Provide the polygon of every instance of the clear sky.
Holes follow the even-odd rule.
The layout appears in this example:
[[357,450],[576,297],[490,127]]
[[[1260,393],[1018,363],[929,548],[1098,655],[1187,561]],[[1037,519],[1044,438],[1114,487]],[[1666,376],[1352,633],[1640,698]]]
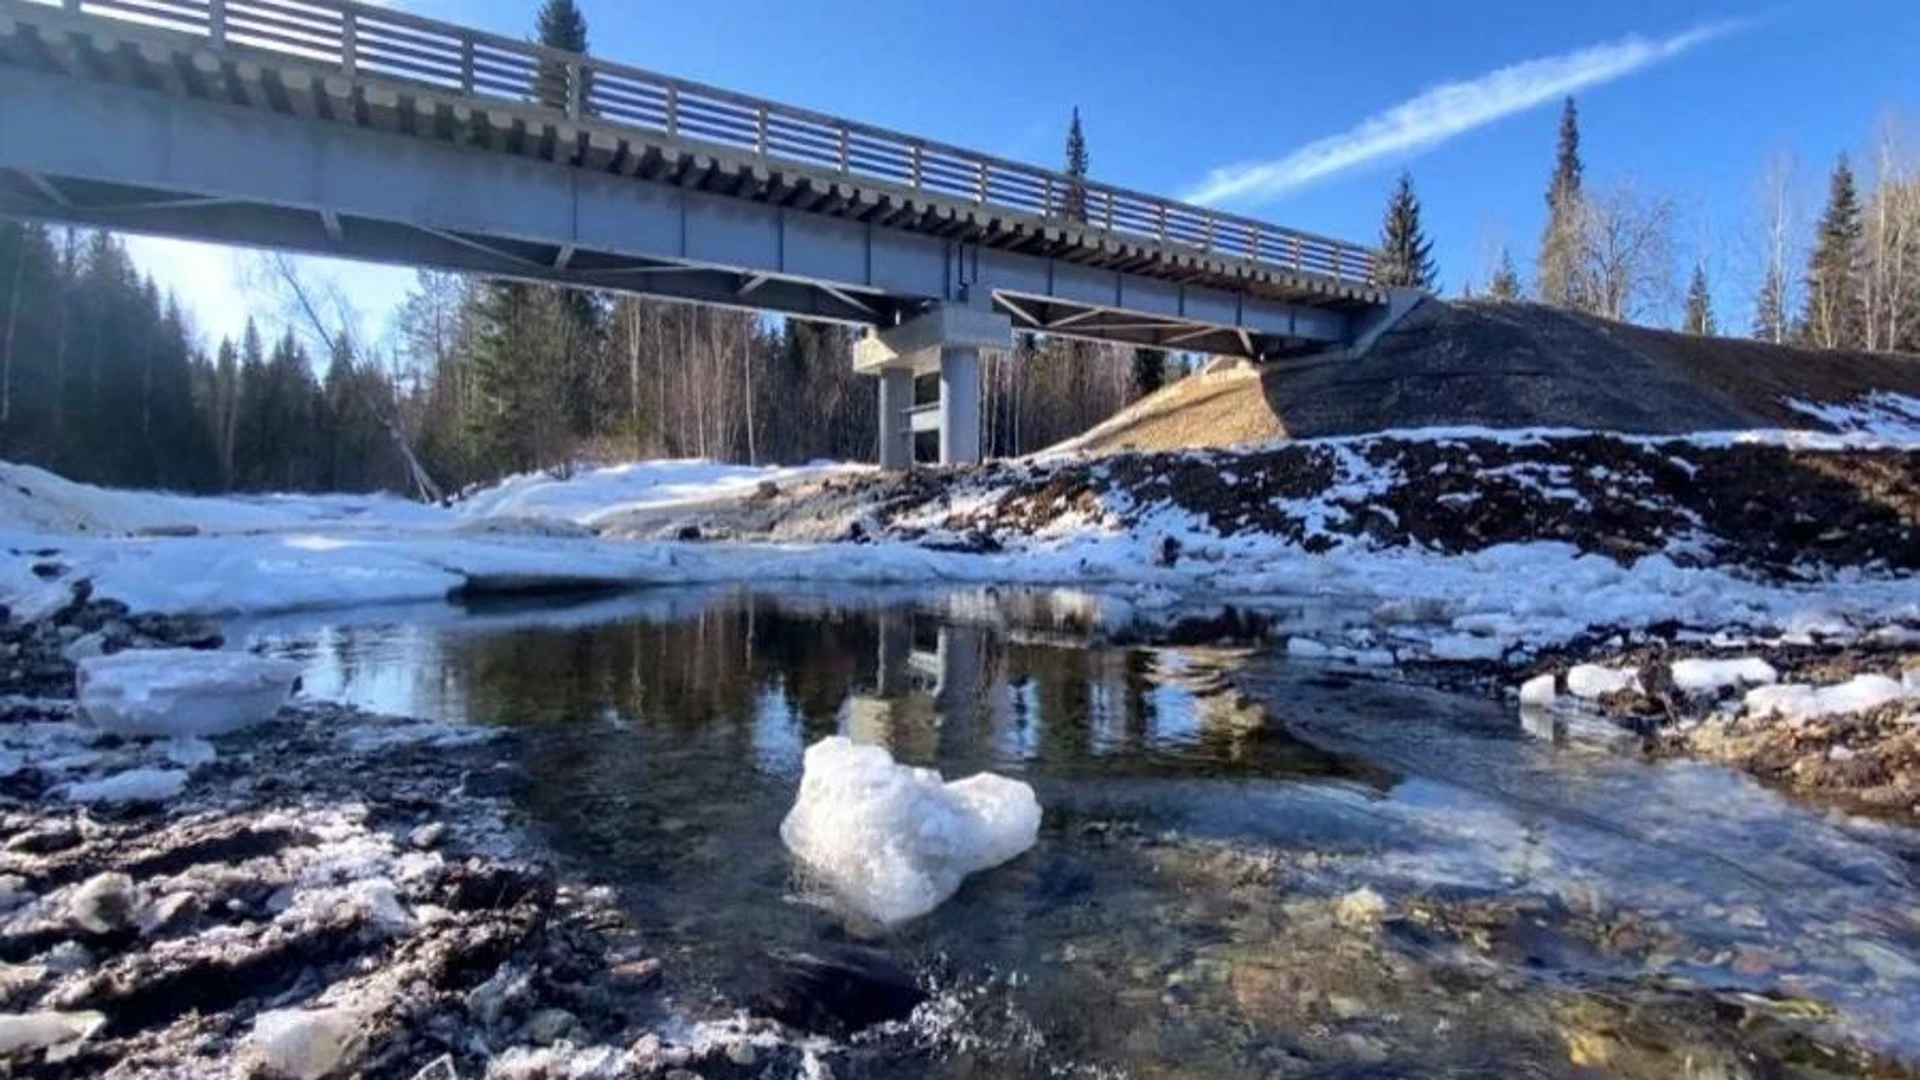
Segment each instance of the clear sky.
[[[865,0],[583,0],[594,52],[625,62],[1037,163],[1057,167],[1070,108],[1082,109],[1095,179],[1169,195],[1195,197],[1286,225],[1372,243],[1388,187],[1402,167],[1412,171],[1447,292],[1486,279],[1503,242],[1526,277],[1541,228],[1560,97],[1576,87],[1589,184],[1622,180],[1677,198],[1685,262],[1704,250],[1724,321],[1745,324],[1750,266],[1741,237],[1755,215],[1757,179],[1771,156],[1791,154],[1804,216],[1816,213],[1829,167],[1842,150],[1862,158],[1883,115],[1902,114],[1911,151],[1920,154],[1920,0],[1414,0],[1303,4],[1252,0],[905,0],[892,6]],[[231,331],[260,296],[240,258],[223,249],[141,240],[134,255],[183,299],[207,335]],[[384,329],[411,276],[404,270],[324,264],[373,333]],[[504,33],[526,34],[537,0],[413,0],[402,7]]]

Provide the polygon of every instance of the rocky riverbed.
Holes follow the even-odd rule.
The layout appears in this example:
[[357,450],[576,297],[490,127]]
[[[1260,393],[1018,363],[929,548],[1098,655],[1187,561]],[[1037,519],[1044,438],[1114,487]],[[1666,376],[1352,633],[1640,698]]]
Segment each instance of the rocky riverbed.
[[1700,633],[1650,638],[1628,645],[1619,636],[1580,641],[1526,668],[1522,707],[1550,725],[1554,713],[1599,715],[1642,737],[1650,753],[1699,757],[1742,769],[1764,780],[1833,805],[1909,821],[1920,820],[1920,629],[1896,624],[1834,638],[1811,634],[1770,637],[1728,636],[1718,641]]
[[[267,724],[215,739],[127,740],[94,731],[73,704],[74,658],[105,649],[218,646],[219,630],[202,620],[143,617],[79,588],[72,603],[43,621],[0,623],[0,837],[0,1075],[48,1077],[404,1077],[555,1076],[556,1062],[587,1062],[602,1076],[738,1076],[755,1056],[799,1066],[804,1053],[769,1020],[749,1021],[722,1002],[677,1003],[662,992],[662,962],[637,938],[609,891],[571,880],[543,861],[510,806],[524,779],[494,731],[370,714],[330,703],[296,703]],[[791,979],[786,1008],[834,1010]]]

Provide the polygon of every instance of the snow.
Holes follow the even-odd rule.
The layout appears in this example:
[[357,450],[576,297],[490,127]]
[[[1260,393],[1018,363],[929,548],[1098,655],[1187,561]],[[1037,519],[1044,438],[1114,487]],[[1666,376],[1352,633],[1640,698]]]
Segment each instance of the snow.
[[169,649],[135,650],[81,660],[76,675],[78,705],[84,717],[101,730],[125,736],[196,737],[224,734],[270,719],[289,698],[302,670],[297,662],[236,652]]
[[1581,699],[1596,700],[1615,693],[1639,689],[1639,670],[1635,667],[1615,668],[1591,664],[1580,664],[1572,668],[1567,674],[1567,684],[1569,693]]
[[833,474],[872,471],[871,467],[827,462],[792,468],[728,465],[697,459],[637,462],[588,470],[560,480],[547,472],[515,475],[458,503],[456,510],[462,518],[561,519],[588,526],[634,509],[749,495],[766,482],[780,486]]
[[1814,419],[1836,431],[1861,435],[1889,442],[1911,445],[1920,444],[1920,398],[1892,392],[1877,391],[1846,403],[1823,403],[1792,399],[1786,401],[1787,406],[1796,412]]
[[250,1040],[252,1047],[270,1076],[293,1080],[318,1080],[339,1073],[357,1051],[362,1041],[362,1017],[344,1007],[317,1010],[285,1009],[264,1012],[256,1018]]
[[1726,688],[1772,684],[1778,681],[1778,671],[1771,665],[1757,656],[1733,659],[1686,659],[1674,662],[1670,671],[1675,688],[1688,694],[1701,695],[1716,693]]
[[1860,674],[1842,683],[1817,688],[1809,684],[1795,683],[1760,686],[1748,692],[1743,701],[1747,713],[1756,717],[1774,716],[1792,722],[1867,711],[1888,703],[1910,698],[1911,693],[1900,681],[1878,674]]
[[88,803],[165,802],[178,797],[190,779],[189,773],[183,770],[142,767],[111,774],[97,780],[77,782],[66,786],[65,796],[70,802]]
[[1547,673],[1528,680],[1519,689],[1519,698],[1522,706],[1543,707],[1552,705],[1557,697],[1555,675]]
[[0,1059],[10,1058],[16,1055],[46,1050],[49,1063],[56,1063],[71,1055],[62,1052],[76,1047],[106,1022],[104,1016],[96,1012],[60,1012],[44,1011],[24,1014],[0,1014]]
[[[1920,602],[1907,579],[1846,570],[1801,584],[1765,583],[1726,569],[1681,566],[1658,553],[1626,566],[1554,541],[1509,544],[1455,556],[1417,548],[1380,548],[1365,539],[1331,534],[1332,550],[1313,555],[1280,537],[1253,531],[1223,536],[1198,516],[1161,506],[1132,521],[1125,492],[1102,494],[1088,510],[1055,520],[1038,536],[1010,537],[1003,553],[974,554],[885,539],[851,548],[834,543],[695,543],[603,537],[551,524],[589,525],[634,507],[752,496],[764,481],[780,485],[867,467],[823,465],[774,470],[671,460],[580,471],[566,480],[540,475],[514,477],[444,510],[382,497],[207,499],[102,491],[32,470],[34,499],[0,501],[0,542],[17,551],[47,551],[66,571],[50,582],[33,574],[34,558],[0,559],[0,602],[29,618],[59,606],[77,578],[141,611],[235,615],[443,602],[474,583],[551,580],[629,587],[743,582],[854,586],[987,584],[1094,588],[1110,599],[1113,616],[1159,617],[1168,596],[1201,603],[1218,600],[1285,612],[1303,598],[1338,604],[1395,632],[1391,655],[1369,640],[1356,647],[1355,663],[1418,655],[1461,661],[1497,660],[1568,640],[1597,625],[1630,630],[1658,623],[1845,635],[1859,628],[1920,619]],[[1325,440],[1335,447],[1339,475],[1331,490],[1295,502],[1310,524],[1329,522],[1405,478],[1369,464],[1354,440]],[[940,531],[953,507],[991,504],[999,494],[983,485],[956,489],[946,510],[934,504],[897,524]],[[1472,437],[1520,445],[1569,433],[1458,428],[1393,434],[1444,441]],[[124,536],[128,523],[184,520],[201,528],[197,537]],[[1796,439],[1802,433],[1734,433],[1694,441]],[[1157,565],[1153,549],[1170,537],[1182,553],[1174,566]],[[1806,435],[1814,445],[1853,445],[1865,435]],[[65,529],[81,511],[99,528]],[[1314,633],[1299,641],[1303,657],[1315,648]],[[1276,636],[1292,637],[1299,628],[1276,623]]]
[[1005,863],[1035,844],[1042,811],[1029,785],[987,772],[945,784],[938,772],[896,764],[887,750],[833,735],[816,743],[805,752],[803,775],[796,803],[781,825],[781,838],[795,857],[857,913],[885,925],[924,916],[952,895],[967,875]]

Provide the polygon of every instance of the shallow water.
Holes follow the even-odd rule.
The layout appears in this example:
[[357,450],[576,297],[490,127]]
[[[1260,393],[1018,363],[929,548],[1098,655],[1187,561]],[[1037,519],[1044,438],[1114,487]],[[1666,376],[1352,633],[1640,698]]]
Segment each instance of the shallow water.
[[[257,642],[307,662],[309,693],[392,712],[512,726],[512,752],[534,779],[522,805],[565,862],[618,888],[648,940],[669,960],[670,990],[684,1005],[747,995],[766,979],[768,953],[863,941],[920,972],[940,995],[910,1029],[862,1046],[848,1064],[860,1076],[1874,1075],[1892,1059],[1920,1062],[1920,835],[1805,808],[1715,766],[1642,762],[1630,747],[1529,737],[1508,703],[1437,690],[1403,676],[1193,650],[1126,649],[1090,643],[1085,606],[1068,597],[1009,594],[846,598],[693,592],[422,619],[418,610],[350,627],[270,623],[249,631]],[[1047,812],[1036,849],[976,878],[931,916],[886,933],[839,912],[792,867],[776,833],[795,791],[804,746],[836,732],[888,746],[899,758],[956,776],[988,768],[1030,781]]]

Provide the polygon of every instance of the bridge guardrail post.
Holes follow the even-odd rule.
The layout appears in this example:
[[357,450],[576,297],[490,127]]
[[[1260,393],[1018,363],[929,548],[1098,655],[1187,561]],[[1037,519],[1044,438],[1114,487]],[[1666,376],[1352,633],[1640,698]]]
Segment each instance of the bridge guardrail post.
[[756,153],[764,157],[768,153],[769,111],[767,105],[761,104],[756,111]]
[[208,11],[208,27],[210,43],[216,48],[224,47],[226,36],[226,0],[210,0]]
[[475,91],[475,43],[472,38],[462,38],[461,43],[460,74],[460,90],[467,95],[473,95]]
[[341,50],[341,61],[344,74],[351,78],[357,75],[357,13],[350,9],[343,12],[343,32]]
[[1114,227],[1114,206],[1115,202],[1114,193],[1110,190],[1103,192],[1104,202],[1104,228],[1108,231],[1112,231]]
[[1159,242],[1165,243],[1167,239],[1167,205],[1163,202],[1156,202],[1156,235]]
[[584,85],[584,68],[579,60],[568,61],[566,68],[567,94],[565,111],[569,120],[577,120],[581,117],[583,109]]
[[665,103],[666,134],[671,137],[677,137],[679,125],[679,91],[677,86],[671,84],[666,88]]
[[843,124],[838,127],[838,170],[842,175],[850,173],[850,130]]
[[1054,185],[1052,176],[1048,175],[1045,180],[1043,202],[1041,213],[1042,218],[1049,218],[1053,215],[1054,195]]
[[918,191],[922,185],[923,157],[923,147],[916,142],[912,147],[910,157],[910,186]]
[[982,160],[976,163],[975,202],[983,205],[987,202],[988,186],[988,167],[986,161]]

